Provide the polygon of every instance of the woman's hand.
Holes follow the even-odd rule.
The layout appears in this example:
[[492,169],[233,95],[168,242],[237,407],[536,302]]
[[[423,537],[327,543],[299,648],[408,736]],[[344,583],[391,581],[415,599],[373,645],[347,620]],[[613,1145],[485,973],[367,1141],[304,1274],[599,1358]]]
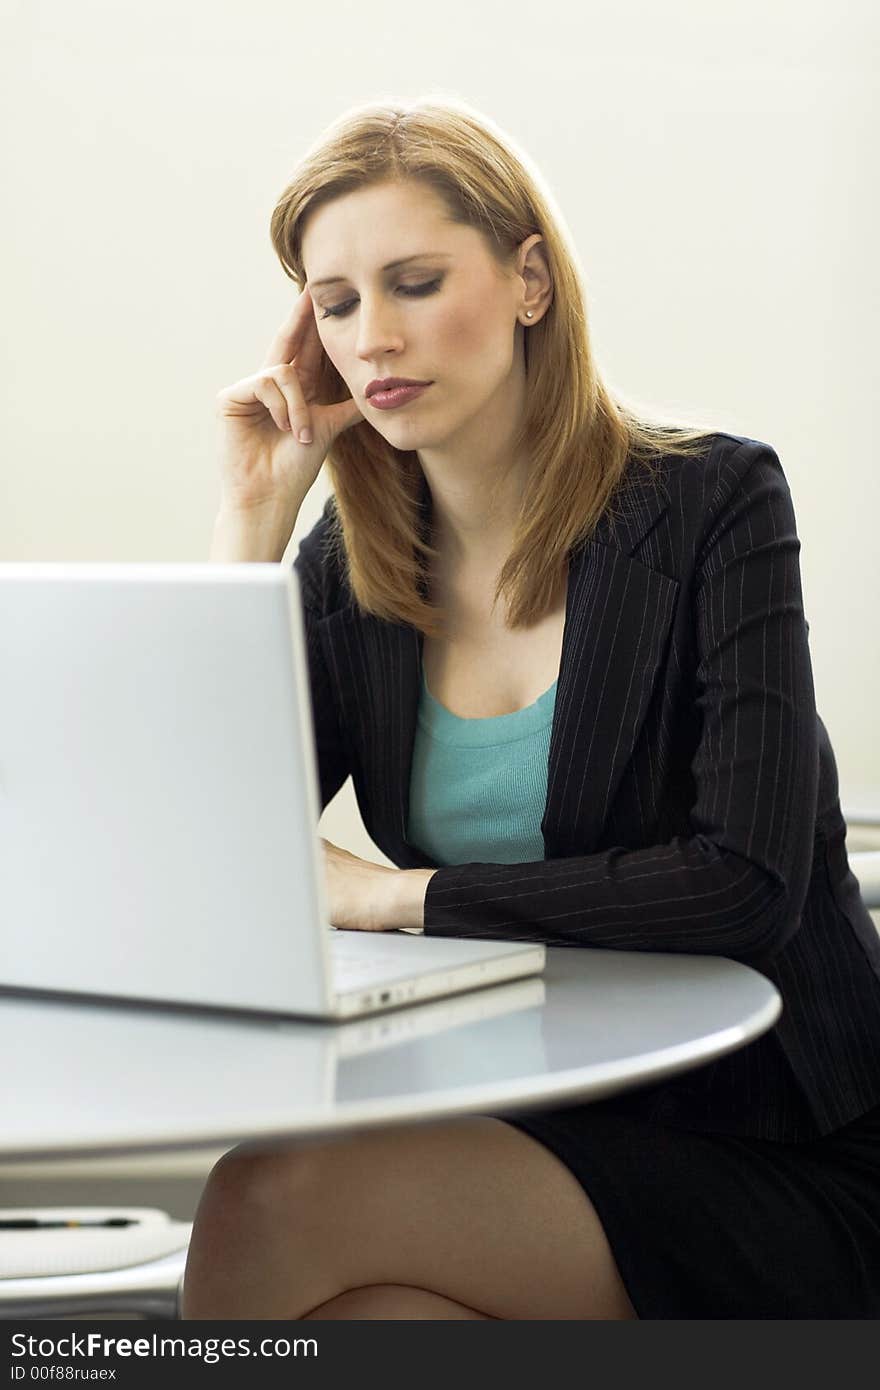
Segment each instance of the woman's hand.
[[[324,349],[319,337],[310,290],[305,287],[269,346],[262,369],[217,393],[217,411],[221,428],[221,469],[222,507],[238,512],[283,505],[292,498],[296,510],[315,481],[336,436],[365,418],[353,397],[336,404],[322,404],[317,399]],[[312,440],[304,445],[297,436],[303,428],[311,430]]]
[[330,922],[334,927],[371,931],[394,930],[403,927],[423,927],[424,898],[428,880],[436,870],[402,870],[376,864],[359,858],[322,838]]

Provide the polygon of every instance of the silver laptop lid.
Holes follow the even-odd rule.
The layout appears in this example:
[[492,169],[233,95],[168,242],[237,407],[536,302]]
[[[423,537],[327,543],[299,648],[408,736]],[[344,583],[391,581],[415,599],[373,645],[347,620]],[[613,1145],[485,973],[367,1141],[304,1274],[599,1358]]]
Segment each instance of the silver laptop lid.
[[298,580],[293,569],[272,564],[5,564],[0,564],[0,858],[1,984],[190,1003],[311,1013],[330,1006],[326,924],[328,914],[316,832],[320,813],[315,762],[303,752],[314,747]]

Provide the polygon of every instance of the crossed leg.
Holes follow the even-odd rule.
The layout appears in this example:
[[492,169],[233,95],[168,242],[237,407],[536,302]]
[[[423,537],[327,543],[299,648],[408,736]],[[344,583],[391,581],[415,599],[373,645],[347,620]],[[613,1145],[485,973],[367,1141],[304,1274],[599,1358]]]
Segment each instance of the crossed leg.
[[463,1304],[435,1293],[409,1286],[386,1284],[350,1290],[318,1306],[306,1315],[305,1320],[397,1320],[406,1319],[429,1320],[492,1320],[491,1315],[482,1313]]
[[184,1280],[183,1317],[193,1319],[413,1318],[616,1319],[636,1318],[597,1214],[578,1181],[559,1159],[531,1136],[495,1117],[469,1116],[427,1124],[409,1124],[343,1136],[269,1154],[235,1149],[213,1167],[196,1214]]

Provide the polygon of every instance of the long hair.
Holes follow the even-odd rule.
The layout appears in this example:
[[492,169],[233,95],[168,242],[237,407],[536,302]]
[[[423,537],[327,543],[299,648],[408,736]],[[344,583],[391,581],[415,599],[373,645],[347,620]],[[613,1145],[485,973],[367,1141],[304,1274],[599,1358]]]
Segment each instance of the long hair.
[[[306,280],[301,247],[307,216],[336,197],[385,181],[419,181],[440,196],[452,220],[479,230],[500,267],[510,269],[519,243],[536,232],[542,236],[553,287],[552,301],[539,321],[524,331],[526,393],[523,417],[513,448],[518,453],[527,443],[529,471],[512,549],[501,569],[494,598],[506,600],[508,627],[529,627],[545,615],[560,593],[569,551],[590,537],[605,511],[613,528],[615,499],[628,466],[656,474],[663,456],[703,453],[714,430],[707,424],[658,419],[611,392],[602,381],[591,347],[582,271],[561,214],[528,157],[492,122],[457,98],[431,97],[411,103],[395,99],[354,106],[330,125],[308,151],[277,201],[271,219],[271,241],[286,274],[303,288]],[[432,544],[430,494],[416,451],[397,450],[364,419],[338,435],[325,461],[335,497],[336,521],[330,536],[359,609],[383,619],[412,626],[431,637],[445,635],[443,609],[432,601],[427,575],[438,552]],[[345,400],[351,392],[325,353],[318,399],[327,404]]]

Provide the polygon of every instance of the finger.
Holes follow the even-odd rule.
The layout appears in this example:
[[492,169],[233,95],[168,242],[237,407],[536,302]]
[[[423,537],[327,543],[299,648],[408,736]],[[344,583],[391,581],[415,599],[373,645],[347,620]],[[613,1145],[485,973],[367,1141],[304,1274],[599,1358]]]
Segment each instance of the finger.
[[276,426],[281,430],[288,431],[291,427],[288,412],[288,405],[284,395],[272,377],[259,377],[254,384],[253,390],[255,399],[261,402],[269,412]]
[[311,373],[314,378],[318,376],[322,361],[326,354],[318,329],[316,316],[312,305],[312,310],[305,318],[300,336],[296,340],[295,351],[289,360]]
[[334,438],[345,430],[362,421],[366,418],[351,396],[345,400],[324,408],[325,418]]
[[[305,401],[295,368],[286,364],[281,364],[273,370],[272,377],[285,399],[290,426],[295,434],[301,438],[303,430],[311,432],[311,420],[308,406]],[[308,443],[311,439],[301,440]]]
[[310,319],[313,327],[315,323],[312,300],[307,286],[294,303],[290,312],[278,329],[268,349],[263,366],[272,366],[281,362],[289,363],[296,355],[304,343]]

